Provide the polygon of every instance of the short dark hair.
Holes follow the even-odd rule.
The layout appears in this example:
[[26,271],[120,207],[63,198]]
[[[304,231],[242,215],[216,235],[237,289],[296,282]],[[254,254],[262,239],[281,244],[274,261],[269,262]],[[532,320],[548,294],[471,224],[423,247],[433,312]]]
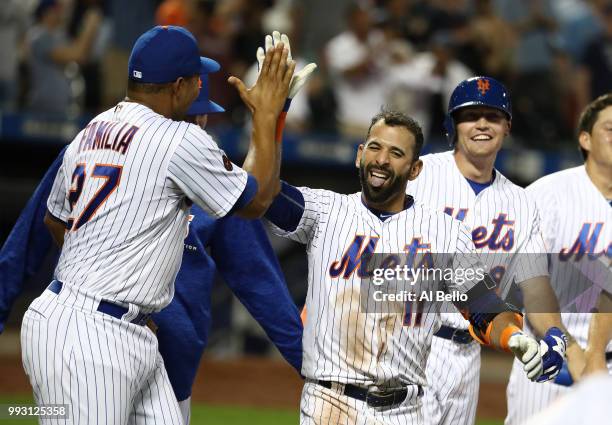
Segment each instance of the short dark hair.
[[398,126],[404,127],[413,134],[415,141],[415,146],[413,160],[417,160],[419,156],[424,143],[424,138],[422,128],[416,120],[401,112],[393,110],[386,110],[384,109],[373,117],[367,132],[366,139],[369,138],[372,127],[379,121],[382,119],[386,125],[393,127]]
[[150,94],[159,93],[168,89],[173,83],[144,83],[138,82],[130,78],[128,81],[128,85],[127,87],[128,91],[134,92],[145,93]]
[[[128,85],[127,87],[128,91],[151,94],[159,93],[169,89],[175,82],[161,83],[142,83],[135,80],[131,78],[128,78]],[[198,77],[199,79],[199,74],[194,74],[196,75],[182,77],[187,80]]]
[[[581,114],[578,122],[577,131],[577,137],[579,137],[582,132],[591,133],[601,111],[612,105],[612,92],[600,96],[587,105]],[[589,152],[580,147],[581,152],[584,160],[586,160]]]

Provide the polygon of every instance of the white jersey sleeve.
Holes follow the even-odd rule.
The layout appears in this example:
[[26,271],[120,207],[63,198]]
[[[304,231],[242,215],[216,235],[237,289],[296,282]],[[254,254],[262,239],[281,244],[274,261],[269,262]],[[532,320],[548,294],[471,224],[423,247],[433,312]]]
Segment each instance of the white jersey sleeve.
[[463,223],[459,227],[455,254],[452,258],[452,267],[454,274],[452,281],[447,282],[447,288],[449,293],[465,293],[483,279],[484,267],[480,262],[469,229]]
[[70,214],[70,202],[67,193],[65,165],[65,161],[63,161],[57,173],[47,202],[47,209],[52,216],[66,223]]
[[330,203],[330,192],[319,189],[313,189],[306,187],[297,187],[304,199],[304,207],[302,215],[298,225],[293,231],[286,231],[271,223],[271,228],[274,234],[278,236],[285,237],[300,243],[310,245],[312,241],[316,238],[317,231],[322,220],[323,212],[327,209]]
[[545,180],[539,180],[527,187],[526,190],[532,199],[536,203],[538,210],[538,215],[543,218],[541,221],[541,230],[547,253],[552,251],[560,225],[559,209],[559,202],[554,192],[550,191],[542,182]]
[[548,276],[548,262],[545,243],[541,231],[541,224],[539,212],[534,208],[530,218],[532,226],[526,240],[518,250],[517,260],[514,272],[515,281],[521,283],[533,278],[541,276]]
[[190,125],[183,138],[176,148],[168,166],[168,176],[185,194],[188,198],[197,204],[214,217],[223,217],[231,210],[245,188],[248,176],[247,172],[230,161],[225,154],[210,137],[206,132],[194,125]]

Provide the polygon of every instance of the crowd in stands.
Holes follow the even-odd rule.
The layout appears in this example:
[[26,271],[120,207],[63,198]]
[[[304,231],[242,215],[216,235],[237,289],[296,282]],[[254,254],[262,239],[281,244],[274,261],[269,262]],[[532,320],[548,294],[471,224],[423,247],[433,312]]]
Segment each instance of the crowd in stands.
[[572,140],[577,113],[594,97],[612,90],[612,0],[158,0],[4,0],[0,12],[0,106],[1,110],[70,117],[96,113],[113,105],[125,95],[128,56],[135,38],[155,24],[185,26],[196,36],[203,54],[221,63],[222,71],[210,76],[211,97],[229,112],[211,117],[211,124],[242,125],[246,115],[236,91],[225,81],[232,74],[253,82],[256,78],[255,49],[263,43],[264,35],[276,29],[289,34],[294,57],[302,64],[313,61],[320,65],[315,76],[293,104],[287,123],[289,130],[362,137],[370,119],[383,105],[399,108],[418,119],[429,138],[440,138],[447,99],[456,84],[469,76],[483,74],[497,78],[509,87],[513,100],[513,136],[529,145],[549,150]]

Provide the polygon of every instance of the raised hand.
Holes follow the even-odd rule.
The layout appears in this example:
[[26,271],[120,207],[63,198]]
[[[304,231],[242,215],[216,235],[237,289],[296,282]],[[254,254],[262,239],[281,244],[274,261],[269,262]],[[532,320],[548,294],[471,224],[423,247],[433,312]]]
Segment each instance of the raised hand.
[[257,113],[273,116],[274,120],[280,113],[282,109],[289,92],[289,88],[295,67],[295,62],[288,59],[289,55],[289,50],[282,42],[272,47],[264,54],[264,57],[257,81],[253,87],[247,89],[244,83],[238,77],[232,76],[227,81],[237,89],[242,100],[254,116]]

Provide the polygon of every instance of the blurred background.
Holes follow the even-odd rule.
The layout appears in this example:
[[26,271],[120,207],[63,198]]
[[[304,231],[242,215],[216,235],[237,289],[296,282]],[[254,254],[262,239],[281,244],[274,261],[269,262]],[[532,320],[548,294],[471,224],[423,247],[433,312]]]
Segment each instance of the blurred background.
[[[580,111],[593,98],[612,90],[612,0],[309,0],[1,0],[0,5],[0,185],[0,243],[5,240],[18,215],[44,173],[58,153],[94,115],[114,105],[125,96],[128,57],[135,38],[156,24],[185,25],[197,38],[202,54],[220,62],[221,71],[210,76],[210,97],[228,112],[209,116],[208,130],[233,160],[241,163],[248,141],[248,115],[235,90],[225,81],[232,74],[251,82],[256,79],[255,50],[274,29],[289,34],[298,69],[312,60],[320,66],[313,77],[294,101],[287,120],[282,177],[293,184],[329,188],[346,193],[359,190],[357,174],[353,164],[356,147],[365,134],[370,118],[384,105],[402,110],[420,121],[426,134],[426,153],[448,149],[441,130],[445,108],[453,88],[459,81],[479,73],[497,78],[510,89],[513,105],[512,134],[498,158],[497,168],[522,186],[543,175],[581,163],[573,131]],[[267,370],[268,363],[256,363],[278,356],[264,335],[221,281],[214,288],[214,320],[207,361],[241,361],[246,356],[255,356],[256,368],[244,366],[245,370]],[[301,308],[305,295],[306,260],[303,247],[283,240],[272,239],[296,304]],[[10,317],[6,334],[0,337],[0,355],[10,355],[18,350],[16,337],[23,309],[48,283],[39,276],[32,278]],[[485,361],[484,374],[496,388],[496,404],[484,417],[503,417],[505,368],[509,359],[490,354]],[[280,371],[262,373],[261,378],[284,373],[291,384],[282,390],[284,407],[292,407],[299,394],[299,381],[281,362]],[[206,370],[224,380],[230,372],[217,364],[202,371],[203,398],[219,395],[206,389]],[[0,391],[22,391],[11,387],[11,377],[0,378]],[[246,396],[250,404],[267,404]],[[46,274],[55,260],[49,258]]]

